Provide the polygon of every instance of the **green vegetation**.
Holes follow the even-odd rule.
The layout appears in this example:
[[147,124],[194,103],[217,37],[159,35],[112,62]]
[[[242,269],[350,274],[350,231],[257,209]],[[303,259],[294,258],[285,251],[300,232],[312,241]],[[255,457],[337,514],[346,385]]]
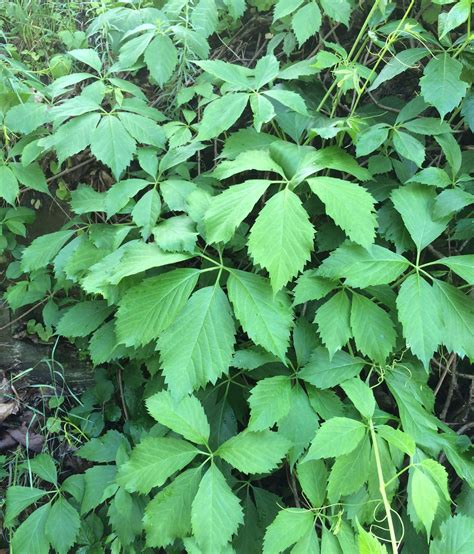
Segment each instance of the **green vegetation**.
[[472,0],[142,0],[86,2],[19,1],[0,4],[0,251],[5,301],[38,340],[53,345],[70,341],[94,367],[95,384],[79,396],[50,385],[47,399],[32,409],[31,428],[45,438],[36,455],[27,446],[3,452],[1,476],[6,484],[3,536],[14,554],[254,553],[331,554],[471,554],[474,548],[474,462],[470,438],[474,376],[473,218],[474,38],[471,29]]

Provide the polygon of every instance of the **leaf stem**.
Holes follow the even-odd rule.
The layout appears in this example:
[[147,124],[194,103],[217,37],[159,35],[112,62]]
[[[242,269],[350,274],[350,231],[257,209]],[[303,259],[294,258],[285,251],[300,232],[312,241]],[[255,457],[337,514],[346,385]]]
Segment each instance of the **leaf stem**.
[[382,499],[386,515],[392,549],[392,554],[398,554],[398,546],[391,511],[391,507],[387,497],[384,479],[379,451],[373,422],[371,418],[369,421],[369,426],[376,464],[379,483],[379,489]]

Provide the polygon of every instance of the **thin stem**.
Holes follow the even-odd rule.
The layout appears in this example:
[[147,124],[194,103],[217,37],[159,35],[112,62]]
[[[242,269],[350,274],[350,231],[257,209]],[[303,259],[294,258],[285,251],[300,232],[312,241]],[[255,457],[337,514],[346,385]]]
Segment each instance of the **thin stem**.
[[379,491],[380,491],[386,515],[392,549],[392,554],[398,554],[398,546],[391,511],[391,507],[387,497],[381,461],[374,426],[371,418],[369,421],[369,426],[376,464],[379,483]]

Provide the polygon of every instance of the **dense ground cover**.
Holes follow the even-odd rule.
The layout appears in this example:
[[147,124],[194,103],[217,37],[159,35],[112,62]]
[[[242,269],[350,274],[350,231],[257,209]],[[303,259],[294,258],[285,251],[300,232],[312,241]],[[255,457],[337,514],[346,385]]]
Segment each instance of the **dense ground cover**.
[[0,3],[0,199],[0,244],[4,298],[14,313],[17,334],[51,346],[51,376],[62,374],[54,354],[62,343],[73,343],[85,365],[93,365],[94,384],[80,394],[58,380],[18,392],[23,377],[6,370],[0,391],[0,440],[3,486],[3,539],[14,554],[179,552],[200,553],[341,553],[468,554],[474,550],[474,468],[470,438],[474,390],[473,203],[474,58],[470,0],[403,1],[307,0],[164,0],[80,2],[22,1]]

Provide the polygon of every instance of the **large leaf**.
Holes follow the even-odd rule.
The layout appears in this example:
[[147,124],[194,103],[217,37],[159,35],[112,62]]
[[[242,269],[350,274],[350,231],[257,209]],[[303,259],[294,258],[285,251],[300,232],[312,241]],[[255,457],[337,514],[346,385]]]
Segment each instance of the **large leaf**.
[[251,230],[248,243],[249,252],[256,263],[268,270],[273,290],[278,291],[302,270],[309,259],[313,246],[314,229],[300,200],[292,191],[286,188],[273,196],[263,208]]
[[176,478],[166,487],[159,492],[147,505],[143,521],[147,537],[147,545],[151,547],[164,548],[171,544],[177,538],[182,538],[189,535],[191,531],[191,506],[198,489],[201,473],[200,468],[187,470]]
[[205,386],[208,382],[215,383],[218,378],[228,370],[233,353],[235,329],[228,300],[220,287],[216,285],[212,287],[205,287],[193,294],[173,324],[164,331],[158,342],[165,379],[171,391],[177,395],[184,395],[200,387]]
[[398,314],[403,330],[403,334],[410,349],[427,367],[434,352],[443,339],[443,324],[441,318],[438,296],[433,288],[423,278],[416,274],[408,277],[401,286],[397,299]]
[[315,35],[319,31],[321,24],[321,13],[318,5],[313,0],[299,9],[293,16],[291,25],[296,37],[298,43],[300,47],[310,38]]
[[206,238],[209,243],[220,242],[228,242],[234,234],[236,229],[249,214],[255,205],[270,185],[272,181],[264,180],[249,180],[241,184],[232,186],[220,194],[212,198],[210,205],[204,216],[206,232]]
[[181,435],[186,439],[199,444],[207,444],[209,438],[210,430],[206,415],[202,406],[198,399],[193,396],[187,396],[178,401],[172,397],[168,391],[161,391],[148,398],[146,401],[147,408],[150,414],[155,420]]
[[407,185],[393,191],[391,197],[396,210],[400,213],[404,223],[418,249],[421,250],[427,246],[443,232],[447,224],[447,218],[439,220],[435,219],[432,212],[436,194],[435,190],[431,187],[420,185]]
[[233,493],[222,474],[213,463],[203,477],[192,505],[191,517],[193,533],[202,551],[207,554],[211,554],[222,551],[223,547],[229,542],[232,536],[243,522],[243,513],[239,500]]
[[275,355],[284,360],[289,343],[289,339],[293,316],[287,295],[281,290],[274,296],[269,281],[255,274],[238,270],[231,270],[227,284],[229,296],[234,308],[235,314],[241,323],[244,330],[253,341]]
[[160,333],[172,323],[186,303],[197,282],[199,271],[191,268],[183,268],[164,273],[159,276],[146,279],[136,286],[129,289],[121,299],[116,317],[116,330],[119,343],[135,347],[142,346],[159,337]]
[[221,445],[216,453],[235,468],[244,473],[266,473],[274,469],[281,461],[285,456],[291,444],[288,440],[277,433],[268,430],[257,432],[253,432],[246,430],[231,438]]
[[131,161],[136,148],[136,143],[128,133],[119,119],[112,115],[103,116],[98,126],[93,130],[91,138],[91,151],[94,156],[105,164],[111,169],[114,176],[118,179],[121,174]]
[[49,541],[46,535],[46,524],[51,508],[51,504],[47,503],[34,511],[16,530],[13,536],[11,547],[13,552],[33,554],[49,554],[50,550],[50,546]]
[[166,437],[147,437],[134,448],[128,461],[120,467],[116,481],[130,492],[149,493],[152,488],[162,486],[171,475],[184,467],[193,460],[199,451],[196,447],[185,441]]
[[373,212],[375,201],[371,195],[362,187],[355,183],[330,177],[318,177],[307,179],[311,189],[325,204],[326,211],[336,224],[344,230],[351,240],[365,247],[369,247],[373,243],[375,235],[376,218]]
[[424,75],[420,80],[421,93],[424,99],[438,110],[442,118],[448,113],[458,106],[468,89],[468,84],[460,78],[462,67],[461,63],[446,53],[438,55],[429,62],[425,68]]

